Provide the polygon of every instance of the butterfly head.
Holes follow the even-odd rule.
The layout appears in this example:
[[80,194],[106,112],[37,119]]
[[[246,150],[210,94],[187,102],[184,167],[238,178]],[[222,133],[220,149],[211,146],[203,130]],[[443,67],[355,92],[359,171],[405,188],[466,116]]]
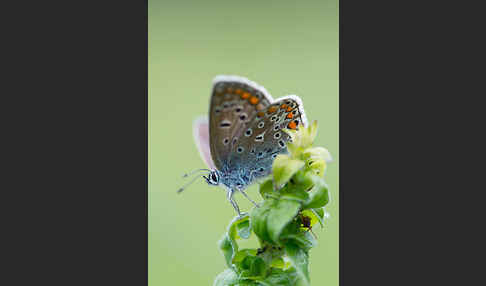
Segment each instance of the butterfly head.
[[218,170],[211,170],[208,174],[207,176],[203,176],[206,180],[209,185],[219,185],[221,176],[220,175]]
[[247,182],[242,179],[237,173],[232,173],[224,172],[215,169],[208,172],[208,174],[203,176],[203,177],[209,185],[215,185],[213,186],[224,185],[228,189],[244,189],[247,184]]
[[178,193],[180,193],[193,183],[199,178],[201,178],[201,173],[206,173],[206,175],[202,175],[202,177],[206,180],[208,184],[213,185],[219,185],[221,176],[217,170],[203,169],[198,169],[191,172],[187,173],[183,175],[183,178],[187,178],[191,176],[192,175],[196,174],[191,181],[190,181],[177,190]]

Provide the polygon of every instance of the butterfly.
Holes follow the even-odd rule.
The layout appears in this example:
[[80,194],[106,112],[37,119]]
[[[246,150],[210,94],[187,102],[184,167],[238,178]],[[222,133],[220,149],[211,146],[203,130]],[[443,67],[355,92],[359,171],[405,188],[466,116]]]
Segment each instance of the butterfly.
[[[240,192],[254,204],[258,206],[244,191],[247,187],[258,180],[269,175],[272,169],[272,163],[278,154],[288,154],[287,144],[292,138],[282,129],[290,129],[295,130],[302,126],[307,127],[307,120],[301,99],[293,94],[274,100],[265,88],[246,78],[238,76],[219,75],[214,78],[209,107],[209,118],[202,117],[195,120],[193,126],[193,133],[196,145],[203,160],[210,169],[199,169],[190,174],[204,172],[203,177],[209,185],[221,185],[227,190],[227,198],[237,213],[241,215],[239,207],[232,196],[236,192]],[[180,192],[197,178],[196,178],[177,191]],[[191,175],[186,173],[185,177]]]

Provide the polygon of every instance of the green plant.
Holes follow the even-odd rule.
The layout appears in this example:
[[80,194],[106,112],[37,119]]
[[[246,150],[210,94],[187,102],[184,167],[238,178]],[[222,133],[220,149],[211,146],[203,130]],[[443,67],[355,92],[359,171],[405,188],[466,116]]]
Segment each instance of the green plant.
[[[309,251],[317,242],[312,234],[312,226],[318,222],[323,226],[324,212],[324,207],[329,201],[328,188],[323,178],[327,161],[331,160],[329,153],[325,148],[312,146],[317,130],[317,122],[314,121],[308,128],[301,128],[297,131],[285,130],[292,136],[292,142],[288,144],[289,155],[280,155],[274,160],[272,176],[260,185],[260,194],[264,200],[260,205],[252,210],[249,215],[234,218],[230,223],[227,230],[219,245],[225,258],[228,268],[215,278],[214,286],[245,285],[310,285],[308,264],[309,258]],[[239,249],[237,241],[241,239],[248,239],[253,232],[257,236],[260,246],[253,249]]]

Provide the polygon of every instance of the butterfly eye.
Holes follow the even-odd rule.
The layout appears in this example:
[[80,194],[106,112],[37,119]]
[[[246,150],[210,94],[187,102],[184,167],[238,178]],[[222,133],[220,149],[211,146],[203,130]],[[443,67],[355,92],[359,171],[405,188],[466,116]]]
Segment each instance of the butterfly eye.
[[244,120],[248,117],[247,116],[244,112],[243,114],[241,114],[239,118],[241,119],[239,120]]
[[211,176],[211,178],[213,182],[217,182],[218,180],[217,175],[214,173],[212,173]]
[[284,148],[285,146],[285,142],[283,140],[279,140],[278,142],[281,148]]
[[278,132],[274,134],[274,138],[276,139],[280,138],[281,135],[280,132]]
[[229,143],[229,138],[225,138],[223,141],[223,144],[226,145]]
[[240,153],[242,153],[244,150],[244,148],[240,146],[237,148],[237,152]]
[[263,128],[264,126],[264,121],[262,121],[258,124],[258,128]]
[[261,166],[259,169],[259,172],[263,172],[264,170],[263,166],[262,168]]
[[236,113],[238,113],[242,111],[242,108],[241,107],[237,107],[235,110]]
[[248,136],[246,137],[251,136],[252,132],[252,129],[250,128],[245,132],[245,136]]

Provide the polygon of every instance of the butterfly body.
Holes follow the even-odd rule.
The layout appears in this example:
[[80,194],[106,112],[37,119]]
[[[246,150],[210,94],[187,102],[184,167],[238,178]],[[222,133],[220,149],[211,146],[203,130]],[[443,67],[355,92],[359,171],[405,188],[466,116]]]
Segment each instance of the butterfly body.
[[[242,162],[234,162],[224,166],[221,171],[217,170],[212,170],[217,173],[219,178],[219,183],[223,185],[229,189],[237,189],[239,190],[244,189],[253,182],[256,178],[257,172],[252,172],[253,170],[251,167],[241,163]],[[257,174],[261,176],[263,174]]]
[[228,192],[228,198],[238,212],[238,208],[232,197],[234,191],[239,191],[245,195],[244,189],[257,180],[270,174],[273,161],[278,154],[284,154],[288,153],[286,144],[292,139],[282,129],[296,129],[301,126],[307,126],[307,121],[300,98],[292,95],[275,100],[271,96],[264,88],[246,78],[235,76],[217,76],[214,80],[209,109],[209,119],[203,118],[196,120],[194,126],[194,134],[198,148],[204,160],[211,170],[205,178],[210,185],[224,185]]

